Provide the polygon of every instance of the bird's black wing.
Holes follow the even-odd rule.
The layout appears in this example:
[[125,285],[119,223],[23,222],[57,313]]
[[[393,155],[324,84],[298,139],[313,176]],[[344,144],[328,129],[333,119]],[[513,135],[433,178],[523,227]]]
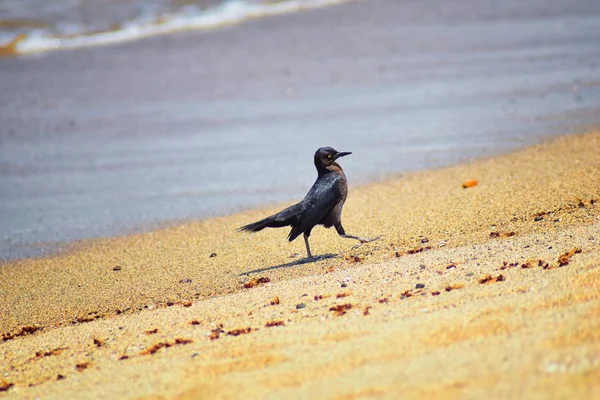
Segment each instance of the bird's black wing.
[[288,237],[289,241],[292,241],[302,233],[313,228],[313,227],[321,222],[342,198],[341,183],[341,177],[337,174],[329,174],[318,178],[315,183],[301,203],[302,207],[302,214],[297,224],[292,229]]

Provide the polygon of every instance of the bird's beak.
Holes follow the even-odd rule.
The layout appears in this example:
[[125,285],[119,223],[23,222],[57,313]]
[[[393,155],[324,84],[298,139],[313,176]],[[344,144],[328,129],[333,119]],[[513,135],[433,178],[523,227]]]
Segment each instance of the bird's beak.
[[352,154],[352,152],[337,152],[339,153],[335,154],[334,159],[335,160],[341,157],[342,157]]

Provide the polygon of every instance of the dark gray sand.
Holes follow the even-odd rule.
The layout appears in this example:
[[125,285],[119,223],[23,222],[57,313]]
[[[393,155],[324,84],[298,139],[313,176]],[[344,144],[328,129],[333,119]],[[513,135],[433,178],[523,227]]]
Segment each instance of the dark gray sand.
[[85,238],[118,234],[178,221],[209,217],[272,202],[291,200],[301,197],[316,178],[311,156],[317,147],[328,146],[355,152],[342,163],[353,185],[395,173],[444,166],[472,158],[504,152],[600,123],[600,2],[596,1],[430,1],[364,0],[328,8],[258,20],[209,32],[185,32],[121,45],[0,60],[0,259],[39,255],[62,243]]

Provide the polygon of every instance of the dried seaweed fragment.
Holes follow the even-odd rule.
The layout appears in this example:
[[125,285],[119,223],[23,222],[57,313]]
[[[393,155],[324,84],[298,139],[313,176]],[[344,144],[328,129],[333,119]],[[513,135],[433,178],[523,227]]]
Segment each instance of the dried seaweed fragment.
[[538,259],[538,266],[542,267],[544,269],[549,269],[551,268],[549,264],[550,263],[545,262],[545,261],[540,259],[539,261]]
[[259,278],[253,278],[248,281],[249,282],[244,283],[243,287],[247,289],[252,288],[253,288],[262,284],[270,282],[270,278],[268,277],[261,277]]
[[97,312],[91,312],[87,315],[82,317],[78,317],[73,323],[82,323],[89,322],[93,321],[102,317],[102,314],[101,314]]
[[463,288],[464,286],[464,284],[460,283],[456,283],[454,284],[453,284],[446,286],[445,291],[449,292],[453,290],[457,290]]
[[344,258],[351,264],[356,263],[361,263],[364,261],[364,257],[362,257],[358,255],[349,255]]
[[335,316],[340,316],[346,314],[347,310],[350,310],[353,306],[352,304],[348,303],[344,304],[342,304],[334,306],[333,306],[328,310],[333,312]]
[[344,298],[349,296],[353,294],[350,292],[342,292],[344,293],[340,293],[336,294],[336,299]]
[[93,343],[96,347],[100,347],[104,346],[105,342],[105,340],[101,339],[94,338],[93,341]]
[[4,379],[0,379],[0,392],[8,391],[10,388],[14,386],[14,384],[6,381]]
[[200,321],[199,321],[195,319],[188,322],[191,325],[200,325]]
[[504,281],[507,279],[503,276],[505,275],[500,274],[497,276],[493,277],[492,275],[488,274],[479,279],[479,283],[481,284],[485,284],[499,282]]
[[14,333],[13,332],[9,332],[2,334],[2,341],[6,341],[11,340],[17,337],[24,336],[26,335],[35,333],[37,331],[42,329],[42,328],[35,326],[32,325],[28,326],[22,326],[20,330]]
[[251,327],[247,327],[245,328],[238,328],[231,330],[227,332],[227,335],[232,336],[238,336],[243,334],[247,334],[253,331]]
[[406,252],[408,254],[415,254],[426,251],[431,250],[432,247],[431,246],[428,246],[424,247],[419,247],[411,249]]
[[37,351],[32,359],[37,359],[52,356],[56,356],[61,354],[64,350],[69,349],[66,347],[59,347],[61,348],[56,348],[51,350],[45,351]]
[[508,263],[505,261],[504,261],[502,266],[498,268],[501,270],[505,270],[511,268],[518,267],[519,265],[519,263],[518,262]]
[[162,348],[167,348],[171,347],[175,345],[183,345],[192,343],[193,341],[192,339],[182,338],[177,338],[172,342],[165,341],[163,342],[159,342],[150,346],[146,349],[140,352],[139,355],[150,355],[154,354]]
[[370,314],[370,309],[373,307],[369,306],[365,306],[367,307],[364,307],[363,312],[363,316],[366,316]]
[[283,320],[274,320],[266,322],[265,327],[270,328],[268,327],[284,326],[285,324]]
[[221,333],[225,332],[224,331],[220,329],[213,329],[210,334],[209,337],[210,340],[215,340],[219,338]]
[[574,248],[558,257],[558,262],[559,266],[563,266],[569,264],[571,258],[576,254],[581,253],[582,250],[578,248]]
[[79,372],[81,372],[88,368],[91,364],[88,362],[83,362],[75,365],[75,369]]
[[150,335],[157,334],[158,332],[158,328],[153,328],[155,329],[149,330],[144,331],[145,336],[146,335]]

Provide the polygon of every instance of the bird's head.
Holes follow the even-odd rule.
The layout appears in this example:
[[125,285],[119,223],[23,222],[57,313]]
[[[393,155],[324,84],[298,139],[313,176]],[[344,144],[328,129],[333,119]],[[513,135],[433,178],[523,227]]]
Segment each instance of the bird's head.
[[352,154],[351,152],[340,152],[330,147],[322,147],[317,150],[314,156],[314,162],[317,169],[326,168],[334,164],[338,158]]

